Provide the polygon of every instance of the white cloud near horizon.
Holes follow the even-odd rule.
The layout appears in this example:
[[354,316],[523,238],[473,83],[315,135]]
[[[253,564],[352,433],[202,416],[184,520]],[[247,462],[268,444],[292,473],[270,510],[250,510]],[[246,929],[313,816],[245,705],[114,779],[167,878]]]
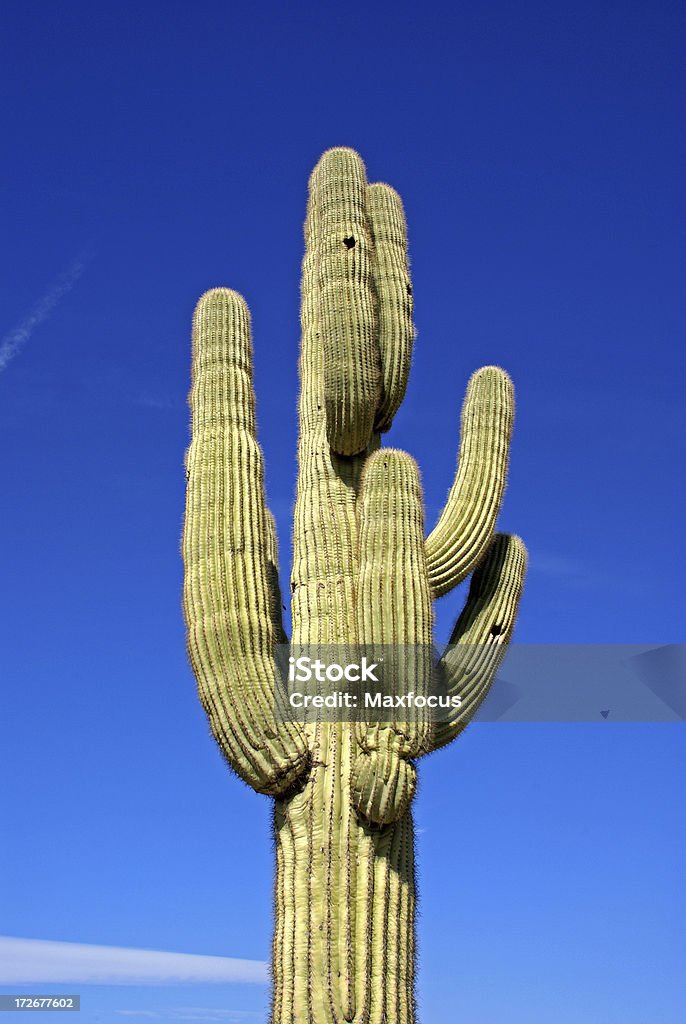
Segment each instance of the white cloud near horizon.
[[58,303],[73,287],[83,273],[89,261],[89,257],[84,256],[77,259],[72,264],[57,280],[53,286],[41,297],[24,320],[17,326],[5,334],[0,341],[0,373],[5,370],[7,366],[25,345],[37,327],[45,321]]
[[265,1017],[264,1012],[226,1009],[187,1007],[177,1008],[166,1008],[158,1010],[144,1009],[140,1010],[130,1009],[122,1009],[114,1011],[117,1015],[127,1018],[141,1018],[145,1020],[155,1020],[162,1019],[166,1022],[172,1021],[187,1022],[198,1022],[198,1024],[241,1024],[245,1021],[264,1021]]
[[232,983],[267,984],[269,980],[268,964],[262,961],[215,956],[158,951],[152,950],[0,936],[0,985],[37,983],[124,985],[221,984]]

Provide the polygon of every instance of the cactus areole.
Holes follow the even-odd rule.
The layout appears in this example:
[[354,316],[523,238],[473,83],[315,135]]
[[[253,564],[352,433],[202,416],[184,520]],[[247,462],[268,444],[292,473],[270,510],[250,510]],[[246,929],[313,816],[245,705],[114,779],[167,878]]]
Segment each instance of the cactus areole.
[[449,685],[461,696],[439,722],[418,715],[411,721],[282,720],[275,714],[276,647],[287,642],[282,625],[274,521],[265,504],[262,455],[256,439],[250,319],[244,298],[226,287],[203,294],[194,313],[191,393],[192,439],[187,455],[187,495],[183,545],[185,568],[184,601],[190,659],[216,742],[234,771],[254,789],[273,798],[276,857],[272,1024],[412,1024],[414,1020],[415,891],[412,807],[418,759],[458,737],[484,697],[511,636],[525,571],[526,551],[518,537],[493,533],[505,483],[514,408],[512,382],[503,370],[489,365],[472,375],[463,404],[458,469],[444,509],[433,531],[425,538],[421,483],[413,458],[401,451],[380,447],[380,435],[389,429],[406,390],[414,335],[405,217],[399,195],[386,184],[368,184],[363,162],[353,150],[338,147],[323,154],[310,179],[302,273],[298,474],[291,587],[293,645],[377,644],[429,648],[432,642],[432,602],[472,574],[467,602],[457,622],[442,667]]

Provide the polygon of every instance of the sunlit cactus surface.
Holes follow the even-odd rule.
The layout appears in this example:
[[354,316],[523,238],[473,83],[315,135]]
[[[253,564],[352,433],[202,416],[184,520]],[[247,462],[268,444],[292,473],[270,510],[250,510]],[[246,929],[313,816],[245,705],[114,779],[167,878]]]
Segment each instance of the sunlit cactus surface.
[[282,623],[274,521],[265,503],[263,459],[256,437],[250,317],[244,298],[225,287],[203,294],[193,315],[192,440],[187,455],[187,498],[183,546],[188,647],[201,698],[219,748],[235,772],[258,792],[274,798],[276,863],[272,1024],[410,1024],[414,1021],[415,897],[412,810],[418,759],[457,738],[486,694],[510,638],[523,583],[527,552],[518,537],[493,533],[505,485],[514,407],[512,383],[504,370],[488,365],[472,375],[463,404],[458,469],[442,515],[426,538],[420,475],[410,454],[380,446],[380,435],[389,429],[407,388],[414,334],[405,216],[398,194],[386,184],[368,184],[362,159],[349,148],[326,151],[311,174],[302,269],[299,468],[293,530],[292,641],[293,645],[377,645],[424,651],[432,644],[432,602],[472,574],[468,597],[439,670],[459,704],[436,722],[428,715],[385,721],[287,721],[275,711],[279,645],[287,643]]

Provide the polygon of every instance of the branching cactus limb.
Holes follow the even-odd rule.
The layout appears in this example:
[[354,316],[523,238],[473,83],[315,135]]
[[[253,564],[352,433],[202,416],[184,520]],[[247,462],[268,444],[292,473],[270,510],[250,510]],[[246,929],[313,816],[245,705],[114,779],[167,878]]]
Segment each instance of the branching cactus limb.
[[426,659],[432,639],[432,602],[473,572],[469,595],[440,668],[449,691],[460,695],[463,703],[443,723],[415,716],[411,721],[282,723],[274,717],[275,645],[284,642],[274,526],[264,500],[262,456],[256,442],[249,314],[241,297],[227,289],[214,289],[200,299],[194,319],[191,444],[187,458],[188,494],[183,550],[186,567],[184,595],[189,653],[212,730],[228,762],[255,790],[275,797],[276,869],[272,1023],[282,1024],[414,1024],[414,858],[411,810],[419,758],[459,736],[487,692],[512,633],[526,567],[526,552],[519,538],[493,534],[505,483],[514,406],[512,384],[503,370],[488,366],[472,376],[465,399],[457,476],[437,525],[426,541],[419,471],[409,455],[379,446],[406,391],[414,335],[405,218],[399,196],[386,184],[368,184],[363,163],[352,149],[325,152],[311,176],[302,267],[299,471],[294,522],[294,558],[291,578],[293,639],[295,645],[378,645],[417,652],[402,668],[420,690],[431,668]]
[[186,462],[188,483],[183,549],[185,567],[184,605],[188,627],[188,647],[201,698],[220,749],[236,772],[259,792],[277,795],[290,789],[305,770],[310,758],[304,735],[296,725],[274,722],[275,644],[279,640],[273,562],[275,555],[273,520],[265,507],[262,456],[256,440],[249,313],[242,297],[226,289],[214,289],[201,298],[194,317],[191,405],[193,435]]

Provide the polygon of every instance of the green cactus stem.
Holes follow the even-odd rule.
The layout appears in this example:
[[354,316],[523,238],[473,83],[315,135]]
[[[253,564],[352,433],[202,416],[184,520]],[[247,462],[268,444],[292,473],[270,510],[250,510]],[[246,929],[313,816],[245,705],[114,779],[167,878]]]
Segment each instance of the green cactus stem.
[[276,645],[284,643],[274,522],[265,504],[262,456],[256,440],[249,313],[243,298],[229,289],[215,288],[200,298],[193,322],[192,439],[186,460],[188,485],[183,547],[189,655],[214,736],[227,762],[251,787],[275,799],[276,865],[272,1024],[412,1024],[414,1020],[414,846],[411,810],[419,758],[459,736],[486,694],[511,636],[526,569],[526,551],[519,538],[493,534],[505,483],[514,407],[512,383],[499,367],[485,367],[472,376],[463,408],[458,469],[445,509],[426,540],[420,475],[410,455],[379,446],[406,392],[414,334],[405,219],[399,196],[386,184],[368,184],[363,163],[354,151],[340,147],[323,154],[310,179],[302,275],[299,470],[294,518],[294,557],[291,577],[293,645],[396,645],[418,652],[410,670],[419,686],[426,677],[433,624],[432,602],[473,572],[469,594],[441,666],[449,690],[463,701],[445,720],[288,723],[275,717]]

